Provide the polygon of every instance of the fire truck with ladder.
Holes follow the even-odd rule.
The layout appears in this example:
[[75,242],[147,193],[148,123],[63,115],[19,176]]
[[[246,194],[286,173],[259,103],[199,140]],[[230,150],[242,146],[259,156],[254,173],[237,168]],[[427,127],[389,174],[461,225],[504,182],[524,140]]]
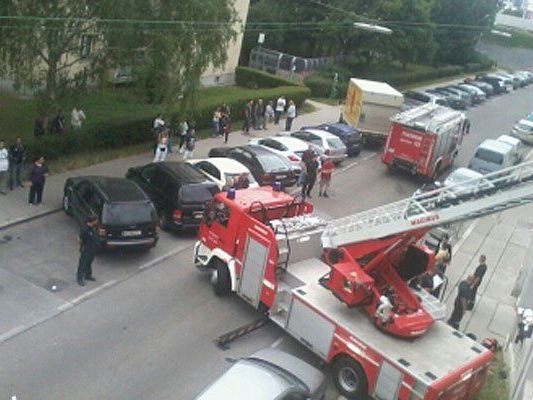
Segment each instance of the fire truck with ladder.
[[479,393],[492,358],[492,352],[442,321],[444,317],[443,305],[425,291],[411,288],[406,282],[434,267],[434,254],[424,243],[424,236],[434,227],[478,217],[533,202],[533,162],[528,162],[461,184],[461,191],[449,186],[339,219],[326,221],[314,214],[312,205],[275,188],[265,187],[218,193],[206,209],[194,250],[194,262],[199,269],[212,271],[212,283],[216,295],[236,294],[261,312],[330,365],[336,386],[345,397],[352,399],[368,394],[380,399],[464,400],[473,398]]
[[381,158],[388,168],[404,170],[432,181],[445,169],[452,165],[458,154],[463,137],[469,131],[469,122],[465,114],[440,105],[429,103],[395,115],[391,119],[391,124],[389,134]]

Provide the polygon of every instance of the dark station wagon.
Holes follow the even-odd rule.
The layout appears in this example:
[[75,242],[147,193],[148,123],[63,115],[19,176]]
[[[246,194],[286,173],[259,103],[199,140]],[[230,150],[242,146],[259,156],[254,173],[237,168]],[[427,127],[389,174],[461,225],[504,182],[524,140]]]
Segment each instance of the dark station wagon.
[[143,247],[150,248],[155,246],[158,240],[157,229],[157,215],[153,204],[143,191],[133,182],[123,178],[116,178],[97,176],[87,176],[81,177],[67,178],[64,188],[63,207],[65,212],[74,217],[82,224],[88,216],[97,216],[98,224],[95,230],[99,239],[99,243],[102,248],[127,247]]
[[199,227],[205,207],[211,199],[219,190],[217,184],[209,179],[189,164],[184,162],[159,162],[131,168],[127,171],[126,178],[130,179],[140,186],[153,202],[156,208],[161,229],[166,230],[180,230]]

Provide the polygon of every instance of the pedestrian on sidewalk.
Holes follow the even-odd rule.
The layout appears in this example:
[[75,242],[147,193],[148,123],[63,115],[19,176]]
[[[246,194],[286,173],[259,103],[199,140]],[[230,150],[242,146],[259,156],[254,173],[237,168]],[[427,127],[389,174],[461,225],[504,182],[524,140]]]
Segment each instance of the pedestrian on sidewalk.
[[253,100],[249,100],[245,106],[243,112],[243,117],[244,119],[243,124],[242,133],[246,135],[249,135],[249,131],[252,124],[253,110]]
[[444,251],[447,253],[446,257],[443,261],[447,264],[451,262],[452,254],[452,247],[450,243],[449,235],[446,232],[442,237],[438,244],[436,252],[437,256],[440,251]]
[[256,104],[254,110],[254,129],[258,130],[262,130],[266,129],[265,126],[265,107],[263,101],[263,99],[259,99]]
[[472,297],[469,303],[468,309],[471,310],[474,308],[475,303],[478,289],[483,279],[483,278],[487,271],[486,256],[482,254],[479,258],[479,264],[476,268],[474,274],[474,281],[471,288],[472,290]]
[[189,121],[187,120],[183,120],[179,125],[179,132],[180,136],[179,143],[179,150],[178,150],[180,154],[183,154],[184,150],[185,138],[186,140],[187,133],[189,129]]
[[322,157],[322,162],[320,168],[319,194],[319,197],[323,196],[327,198],[329,197],[327,191],[330,187],[332,177],[332,173],[334,172],[335,167],[333,162],[326,156]]
[[472,290],[471,288],[474,281],[474,275],[469,275],[466,279],[460,282],[458,289],[458,293],[455,299],[454,304],[454,308],[452,313],[447,323],[455,329],[459,330],[460,323],[464,314],[467,310],[468,304],[472,297]]
[[190,124],[189,129],[185,139],[185,149],[183,157],[184,161],[185,160],[193,158],[193,153],[195,148],[195,144],[196,140],[194,124]]
[[9,153],[7,149],[3,140],[0,140],[0,193],[6,196],[7,192],[9,170]]
[[290,131],[291,129],[293,120],[296,118],[297,114],[297,110],[295,104],[291,99],[289,102],[289,106],[287,110],[287,115],[286,122],[285,131]]
[[219,136],[221,131],[220,127],[220,123],[222,116],[221,110],[218,106],[213,113],[212,120],[212,124],[213,132],[212,136],[215,137]]
[[311,192],[313,188],[317,178],[317,173],[320,163],[319,165],[318,157],[315,155],[312,160],[306,163],[306,177],[304,182],[302,186],[302,190],[301,192],[304,199],[307,197],[311,198]]
[[231,120],[228,114],[224,113],[222,116],[221,125],[224,139],[224,143],[227,144],[228,143],[229,135],[231,131]]
[[157,162],[161,162],[165,161],[168,154],[168,135],[166,130],[161,133],[159,141],[153,161],[154,163]]
[[87,218],[79,233],[78,242],[80,254],[77,272],[77,283],[81,286],[85,286],[84,280],[95,281],[92,271],[92,265],[98,245],[98,240],[94,228],[98,225],[98,220],[96,216],[92,215]]
[[273,101],[269,101],[265,109],[265,129],[267,129],[267,123],[272,124],[274,121],[275,113],[273,105]]
[[10,171],[9,184],[10,189],[13,190],[15,186],[23,187],[24,186],[20,178],[22,166],[25,158],[25,148],[20,137],[18,137],[15,144],[11,145],[9,148],[9,167]]
[[42,195],[46,179],[48,175],[48,169],[43,162],[45,161],[44,156],[40,156],[34,160],[33,164],[30,171],[30,176],[29,205],[40,205],[42,201]]
[[286,101],[284,96],[280,96],[277,100],[276,104],[275,113],[274,125],[279,125],[279,122],[282,115],[285,110],[286,105]]
[[82,123],[86,118],[86,116],[82,109],[75,106],[72,111],[71,114],[71,126],[73,130],[73,131],[77,131],[81,130],[82,124]]

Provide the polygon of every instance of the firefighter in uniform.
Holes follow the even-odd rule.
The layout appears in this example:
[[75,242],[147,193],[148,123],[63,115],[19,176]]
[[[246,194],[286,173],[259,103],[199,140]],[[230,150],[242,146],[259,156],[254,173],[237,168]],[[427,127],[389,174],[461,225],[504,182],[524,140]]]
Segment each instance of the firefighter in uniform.
[[91,265],[97,249],[97,241],[96,234],[94,229],[98,222],[97,216],[90,216],[85,220],[85,224],[81,227],[78,242],[80,251],[80,255],[77,273],[77,281],[80,286],[85,286],[84,280],[95,281],[95,279],[92,274],[92,267]]

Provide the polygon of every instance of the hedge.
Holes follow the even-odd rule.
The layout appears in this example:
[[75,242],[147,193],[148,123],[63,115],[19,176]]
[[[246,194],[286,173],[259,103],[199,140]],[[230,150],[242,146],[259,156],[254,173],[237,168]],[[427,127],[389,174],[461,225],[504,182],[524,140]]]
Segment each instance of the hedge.
[[[84,151],[116,147],[149,142],[152,138],[151,133],[152,120],[156,115],[146,115],[134,114],[130,117],[123,116],[113,119],[112,115],[107,122],[85,128],[79,133],[68,132],[62,135],[48,135],[38,139],[32,139],[26,142],[29,157],[32,159],[43,154],[50,160]],[[299,106],[310,96],[310,90],[303,86],[281,86],[283,87],[256,90],[237,87],[216,88],[218,87],[202,89],[198,96],[199,100],[189,118],[195,121],[198,129],[210,127],[212,115],[215,108],[226,103],[232,110],[232,122],[235,126],[242,118],[242,111],[246,102],[250,99],[276,100],[279,96],[283,95],[292,100]],[[172,121],[177,121],[178,111],[170,116]]]
[[273,88],[283,86],[297,86],[297,84],[282,77],[275,75],[256,69],[248,67],[238,66],[235,72],[235,76],[236,84],[243,87],[254,88]]

